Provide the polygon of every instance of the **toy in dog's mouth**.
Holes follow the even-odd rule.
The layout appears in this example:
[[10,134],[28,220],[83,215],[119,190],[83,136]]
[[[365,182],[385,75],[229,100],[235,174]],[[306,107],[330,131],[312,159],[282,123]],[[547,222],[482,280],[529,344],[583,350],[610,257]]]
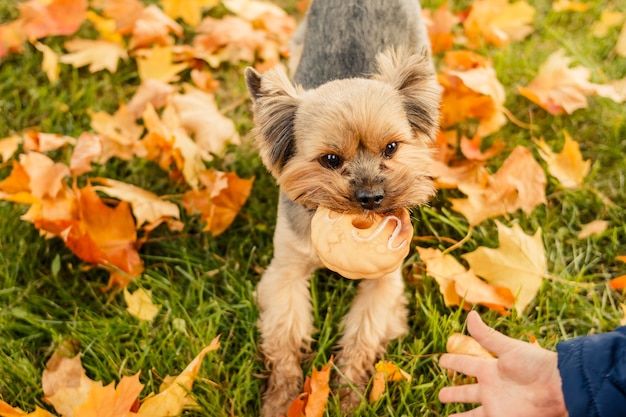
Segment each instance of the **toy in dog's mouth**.
[[409,251],[413,229],[408,211],[403,209],[384,214],[357,215],[333,212],[327,208],[319,207],[313,217],[311,225],[311,237],[313,245],[320,259],[325,266],[347,278],[354,279],[377,279],[399,268]]

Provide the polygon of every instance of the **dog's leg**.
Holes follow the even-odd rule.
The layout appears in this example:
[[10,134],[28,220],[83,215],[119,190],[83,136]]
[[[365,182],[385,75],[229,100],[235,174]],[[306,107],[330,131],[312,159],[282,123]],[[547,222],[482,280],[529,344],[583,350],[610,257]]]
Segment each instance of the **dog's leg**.
[[406,299],[404,295],[404,285],[400,268],[392,273],[376,280],[363,280],[359,285],[357,294],[350,310],[344,320],[344,332],[339,343],[341,348],[337,361],[340,371],[345,378],[339,377],[341,403],[342,411],[347,413],[358,406],[373,369],[374,362],[385,350],[387,342],[404,334],[408,330],[407,320]]
[[311,336],[313,332],[311,299],[309,288],[310,276],[318,266],[319,260],[311,254],[310,244],[293,232],[284,216],[279,215],[274,240],[274,257],[259,283],[257,289],[257,295],[260,312],[259,325],[261,340],[260,348],[265,357],[266,364],[270,373],[263,399],[262,416],[273,417],[286,413],[289,405],[302,390],[303,375],[300,363],[304,353],[310,349]]

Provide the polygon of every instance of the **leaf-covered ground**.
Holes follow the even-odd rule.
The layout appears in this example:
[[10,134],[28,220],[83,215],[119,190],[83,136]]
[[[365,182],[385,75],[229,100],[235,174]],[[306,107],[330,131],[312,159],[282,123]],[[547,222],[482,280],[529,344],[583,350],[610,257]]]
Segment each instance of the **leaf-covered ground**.
[[[0,199],[0,400],[29,412],[37,406],[53,411],[43,400],[42,373],[54,350],[69,343],[80,351],[88,378],[108,384],[139,373],[144,394],[157,391],[167,375],[178,375],[219,334],[221,347],[206,356],[192,391],[199,408],[185,412],[193,416],[258,415],[264,370],[258,354],[254,288],[271,257],[277,190],[250,143],[251,117],[241,71],[252,62],[222,63],[212,74],[221,84],[215,92],[217,104],[234,123],[243,144],[229,146],[205,166],[255,180],[250,197],[232,225],[216,238],[204,231],[205,221],[182,210],[183,231],[170,231],[162,225],[149,235],[139,252],[145,272],[127,288],[151,290],[153,303],[161,307],[151,323],[129,314],[123,292],[104,291],[111,272],[80,260],[60,238],[45,239],[32,224],[20,219],[28,207]],[[501,126],[496,113],[476,113],[480,123],[466,121],[449,129],[475,133],[477,125],[486,128],[483,151],[500,140],[505,144],[499,153],[478,164],[494,178],[518,145],[524,147],[546,174],[544,202],[526,210],[501,211],[486,219],[469,219],[452,201],[468,196],[456,189],[443,189],[430,206],[414,211],[416,246],[449,252],[465,269],[473,265],[466,255],[481,247],[499,248],[498,222],[532,236],[540,227],[547,268],[522,314],[504,315],[480,305],[485,320],[507,334],[526,340],[532,336],[549,349],[568,337],[611,330],[623,321],[624,294],[609,287],[610,280],[626,274],[626,264],[615,258],[626,255],[626,115],[623,104],[590,92],[587,106],[566,114],[553,105],[541,106],[521,95],[519,87],[530,86],[549,56],[560,50],[573,61],[570,66],[589,69],[589,82],[602,85],[626,77],[626,58],[615,50],[623,23],[609,28],[604,36],[592,35],[605,10],[621,11],[612,1],[589,2],[587,11],[555,10],[549,1],[532,2],[536,10],[524,38],[502,45],[487,42],[493,32],[470,32],[457,22],[452,31],[476,43],[473,52],[487,58],[504,90],[505,113]],[[52,84],[42,68],[42,53],[26,42],[23,52],[7,54],[0,62],[0,139],[21,133],[31,127],[76,138],[91,129],[93,111],[112,113],[132,98],[142,81],[135,60],[120,61],[116,72],[90,70],[61,64],[59,80]],[[413,249],[406,263],[407,291],[410,301],[410,334],[390,345],[386,358],[408,373],[412,379],[392,382],[379,400],[362,405],[359,416],[444,415],[455,408],[438,403],[437,390],[451,382],[435,361],[445,349],[448,336],[463,329],[465,311],[443,296],[437,279],[426,272],[431,268]],[[339,319],[347,312],[356,284],[321,270],[313,277],[312,286],[317,340],[311,360],[303,366],[306,373],[329,362],[339,331]],[[126,161],[114,157],[104,165],[95,164],[89,176],[117,179],[162,195],[182,195],[187,189],[154,162],[141,157]],[[542,157],[542,138],[554,152],[562,151],[567,133],[580,146],[582,158],[591,164],[581,183],[569,188]],[[0,2],[1,24],[19,17],[17,1]],[[584,226],[599,219],[607,222],[598,234],[578,237]],[[59,53],[64,50],[65,36],[50,36],[40,41]],[[0,181],[10,177],[17,155],[0,161]],[[534,179],[522,169],[511,192],[516,193]],[[66,148],[47,153],[55,161],[69,162],[71,152]],[[219,19],[231,13],[221,4],[205,13]],[[98,36],[92,26],[84,25],[75,36],[90,38]],[[462,164],[469,152],[456,151],[447,162]],[[293,0],[280,3],[292,16],[299,16]],[[339,415],[336,399],[331,396],[327,409],[328,415]],[[446,63],[443,52],[436,56],[442,73]],[[465,2],[453,11],[464,11],[472,2]],[[428,2],[427,7],[436,10],[440,2]],[[186,68],[180,75],[187,80],[191,72]],[[78,186],[85,187],[85,177],[80,178]],[[180,37],[190,40],[189,30]],[[453,49],[466,49],[457,43]]]

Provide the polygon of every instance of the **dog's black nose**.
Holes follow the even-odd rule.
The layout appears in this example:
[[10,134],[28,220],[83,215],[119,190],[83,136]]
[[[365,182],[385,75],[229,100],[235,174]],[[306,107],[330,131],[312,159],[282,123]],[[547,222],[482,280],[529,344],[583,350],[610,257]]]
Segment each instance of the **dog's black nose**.
[[374,190],[359,190],[355,192],[355,198],[360,204],[363,209],[369,210],[373,210],[379,207],[381,203],[384,198],[384,191],[381,189],[376,189]]

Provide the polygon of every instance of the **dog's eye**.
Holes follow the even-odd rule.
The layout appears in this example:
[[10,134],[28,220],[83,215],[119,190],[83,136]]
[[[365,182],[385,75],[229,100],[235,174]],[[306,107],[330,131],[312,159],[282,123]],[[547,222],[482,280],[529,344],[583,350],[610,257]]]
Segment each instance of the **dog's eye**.
[[384,150],[383,151],[383,156],[386,158],[391,158],[393,154],[397,151],[398,147],[398,143],[394,141],[395,142],[391,142],[386,145]]
[[328,169],[332,169],[334,170],[340,168],[343,164],[343,158],[335,154],[328,154],[321,156],[319,159],[319,163],[324,167]]

